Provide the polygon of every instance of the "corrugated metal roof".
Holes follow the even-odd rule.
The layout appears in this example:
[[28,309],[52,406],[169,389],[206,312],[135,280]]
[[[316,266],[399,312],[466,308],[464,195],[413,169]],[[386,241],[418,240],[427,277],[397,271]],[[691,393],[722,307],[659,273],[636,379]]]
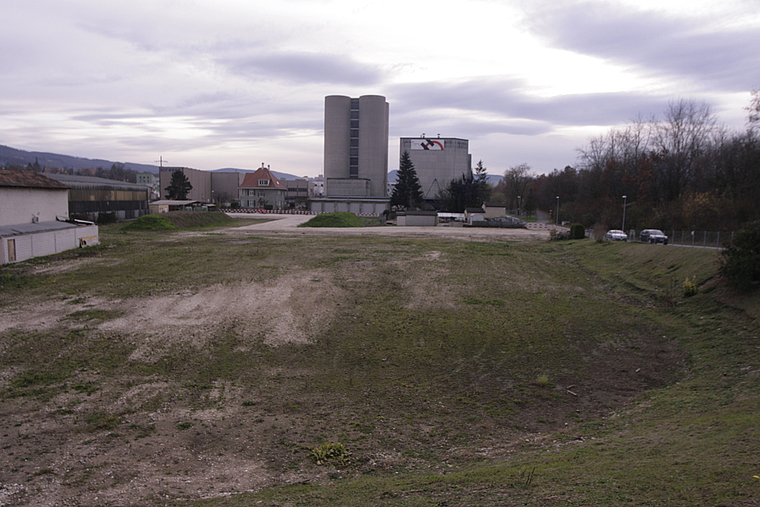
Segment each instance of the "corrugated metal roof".
[[24,170],[20,170],[0,169],[0,187],[34,188],[49,189],[68,189],[69,187],[63,183],[50,178],[42,174]]
[[50,178],[68,185],[73,188],[81,188],[104,187],[119,188],[125,190],[138,190],[142,191],[148,189],[148,185],[141,183],[134,183],[108,179],[91,176],[84,176],[61,174],[48,174]]

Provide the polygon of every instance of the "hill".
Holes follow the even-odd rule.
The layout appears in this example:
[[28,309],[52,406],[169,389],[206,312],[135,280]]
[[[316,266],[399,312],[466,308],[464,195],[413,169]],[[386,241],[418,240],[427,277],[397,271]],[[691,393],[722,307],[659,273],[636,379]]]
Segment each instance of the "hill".
[[[5,504],[49,505],[63,498],[76,505],[380,505],[516,506],[521,505],[749,505],[756,497],[760,367],[758,298],[726,293],[715,277],[717,251],[623,243],[468,241],[415,234],[401,237],[333,236],[320,229],[298,229],[289,234],[256,231],[128,232],[117,226],[102,228],[102,246],[0,268],[0,397],[1,443],[7,460],[1,473]],[[345,446],[332,462],[318,464],[331,442]],[[697,277],[697,295],[684,297],[680,281]]]
[[[44,152],[31,152],[0,145],[0,166],[34,164],[36,160],[43,167],[50,167],[72,169],[84,169],[102,167],[106,169],[110,168],[116,162],[100,159],[91,159]],[[124,165],[138,172],[148,172],[158,174],[159,168],[158,166],[125,162]]]

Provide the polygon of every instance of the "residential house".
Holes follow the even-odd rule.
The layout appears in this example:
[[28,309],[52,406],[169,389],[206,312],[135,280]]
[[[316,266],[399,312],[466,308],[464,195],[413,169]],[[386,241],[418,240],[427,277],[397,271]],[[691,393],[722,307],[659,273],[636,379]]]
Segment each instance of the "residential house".
[[257,208],[280,209],[285,208],[285,200],[287,187],[274,176],[268,166],[266,168],[262,163],[262,167],[253,173],[246,174],[242,182],[238,188],[238,194],[241,207],[246,208]]

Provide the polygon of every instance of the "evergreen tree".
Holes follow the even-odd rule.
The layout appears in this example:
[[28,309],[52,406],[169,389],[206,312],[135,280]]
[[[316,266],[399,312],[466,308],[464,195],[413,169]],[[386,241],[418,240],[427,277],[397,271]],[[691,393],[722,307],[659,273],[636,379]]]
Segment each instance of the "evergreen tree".
[[185,200],[190,190],[192,190],[192,186],[187,177],[180,169],[172,173],[172,175],[169,186],[165,188],[166,193],[165,198],[173,200]]
[[482,206],[483,202],[481,199],[481,186],[470,171],[456,179],[452,180],[438,197],[445,209],[450,212],[461,213],[467,208],[474,208]]
[[419,180],[408,152],[405,150],[401,157],[396,185],[395,184],[391,198],[391,205],[408,209],[418,208],[423,199],[423,193]]
[[480,203],[475,206],[478,206],[489,201],[492,189],[487,180],[487,170],[484,166],[482,160],[480,160],[475,167],[475,174],[474,178],[477,185]]

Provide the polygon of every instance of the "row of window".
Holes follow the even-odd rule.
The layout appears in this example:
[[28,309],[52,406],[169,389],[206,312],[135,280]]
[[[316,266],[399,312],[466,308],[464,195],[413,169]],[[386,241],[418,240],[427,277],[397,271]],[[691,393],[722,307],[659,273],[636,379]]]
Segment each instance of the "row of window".
[[358,178],[359,152],[358,154],[359,138],[359,117],[360,113],[359,108],[359,99],[351,99],[351,109],[350,113],[351,117],[350,134],[350,144],[349,173],[349,178]]

